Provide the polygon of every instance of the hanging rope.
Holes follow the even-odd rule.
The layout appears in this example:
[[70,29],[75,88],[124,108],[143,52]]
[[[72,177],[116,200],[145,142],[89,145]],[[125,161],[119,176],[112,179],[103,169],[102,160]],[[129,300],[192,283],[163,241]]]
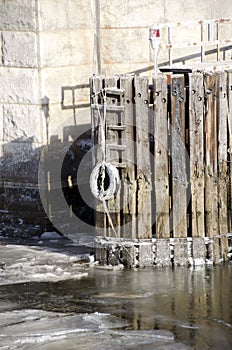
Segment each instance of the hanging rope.
[[[96,103],[98,112],[99,136],[100,143],[101,147],[102,161],[95,166],[91,173],[90,178],[90,187],[91,191],[95,198],[103,202],[104,209],[106,213],[111,227],[116,237],[117,235],[113,225],[107,205],[106,201],[114,198],[120,186],[120,178],[118,170],[115,166],[108,162],[106,162],[106,136],[105,132],[106,118],[106,107],[107,103],[106,96],[106,89],[102,89],[94,95],[95,97],[102,93],[103,102],[103,115],[101,112],[98,103]],[[93,81],[94,91],[96,92],[95,85],[95,80],[93,76]],[[104,187],[108,184],[107,188]],[[105,177],[107,172],[107,178]]]
[[[90,188],[92,193],[98,200],[102,201],[105,213],[106,213],[110,226],[116,238],[118,236],[113,224],[106,200],[113,199],[120,187],[120,178],[119,173],[117,168],[110,163],[106,161],[106,137],[105,133],[106,117],[106,103],[107,105],[106,96],[106,89],[102,89],[96,93],[95,79],[93,75],[93,79],[94,95],[91,97],[97,97],[101,94],[104,102],[103,113],[101,113],[98,102],[96,100],[96,104],[98,112],[99,138],[101,142],[102,150],[102,162],[98,163],[94,168],[91,173],[90,178]],[[124,249],[133,261],[133,256],[120,240],[118,242],[120,246]],[[107,188],[105,189],[105,180],[109,183]],[[106,172],[108,176],[106,180]]]
[[[98,103],[97,104],[98,113],[99,135],[100,142],[102,154],[102,162],[98,163],[92,171],[90,178],[90,187],[91,191],[95,198],[101,201],[106,200],[113,199],[118,190],[120,185],[120,179],[118,169],[114,166],[106,161],[106,136],[105,132],[106,118],[106,89],[102,89],[97,95],[101,93],[104,101],[103,108],[103,115],[101,112]],[[108,176],[108,186],[105,190],[106,178],[106,172]],[[93,85],[95,85],[95,81],[93,77]]]
[[[91,191],[95,198],[101,201],[113,199],[119,188],[120,184],[120,180],[119,173],[117,168],[111,164],[106,162],[102,162],[97,164],[92,171],[90,177],[90,187]],[[105,181],[108,186],[105,190]],[[106,172],[108,176],[108,179],[106,179]]]

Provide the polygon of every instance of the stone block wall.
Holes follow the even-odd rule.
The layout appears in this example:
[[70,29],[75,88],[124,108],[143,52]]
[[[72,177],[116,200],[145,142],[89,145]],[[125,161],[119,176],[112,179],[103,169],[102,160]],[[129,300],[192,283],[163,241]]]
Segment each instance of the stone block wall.
[[[223,0],[223,2],[219,2],[215,0],[205,0],[201,1],[181,0],[176,1],[152,0],[140,1],[136,0],[128,1],[120,0],[116,2],[110,2],[106,0],[101,0],[100,5],[101,47],[102,71],[107,74],[124,73],[142,70],[146,67],[153,64],[153,60],[148,39],[148,28],[155,23],[175,23],[187,21],[194,21],[218,18],[227,18],[232,16],[232,4],[230,0]],[[186,27],[184,30],[179,29],[174,37],[176,41],[200,41],[199,31],[197,36],[192,27],[186,31]],[[193,54],[199,52],[200,48],[189,48],[173,50],[173,59]],[[161,50],[159,54],[159,63],[168,62],[168,54],[167,50]],[[230,38],[231,26],[222,26],[221,35]],[[216,59],[211,56],[208,60]],[[195,61],[200,62],[199,58]],[[149,75],[149,72],[144,73]]]
[[[31,206],[38,212],[41,208],[38,190],[38,168],[41,151],[46,144],[56,139],[63,143],[64,133],[76,123],[77,135],[79,135],[78,125],[90,125],[90,112],[84,106],[89,103],[89,92],[88,85],[89,77],[94,73],[111,74],[138,71],[152,65],[152,58],[148,36],[148,29],[155,22],[170,22],[227,17],[232,15],[232,0],[202,0],[192,1],[188,0],[168,1],[161,0],[131,1],[119,0],[114,2],[106,0],[0,0],[0,171],[0,210],[8,213],[12,211],[17,214],[17,210],[22,212],[25,197],[25,212],[29,206],[28,187],[31,191]],[[65,137],[72,143],[75,139],[75,132]],[[160,53],[160,60],[166,60],[166,54]],[[47,101],[48,105],[43,105],[41,101]]]

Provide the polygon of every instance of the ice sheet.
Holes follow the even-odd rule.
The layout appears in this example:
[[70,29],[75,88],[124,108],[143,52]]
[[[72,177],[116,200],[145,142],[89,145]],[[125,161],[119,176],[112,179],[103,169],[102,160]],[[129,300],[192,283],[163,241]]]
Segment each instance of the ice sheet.
[[168,331],[129,331],[124,330],[127,324],[118,318],[109,314],[99,313],[74,315],[43,311],[39,310],[28,309],[26,310],[17,310],[10,312],[0,313],[0,349],[21,350],[37,349],[44,350],[75,349],[79,350],[92,349],[98,350],[137,349],[189,349],[184,345],[174,341],[174,335]]
[[53,282],[70,279],[79,279],[88,276],[88,270],[85,266],[81,267],[79,263],[83,261],[83,256],[69,255],[48,250],[36,247],[28,247],[13,245],[7,245],[5,246],[0,246],[0,285],[8,284],[32,282],[34,281],[41,282],[46,282],[48,281]]

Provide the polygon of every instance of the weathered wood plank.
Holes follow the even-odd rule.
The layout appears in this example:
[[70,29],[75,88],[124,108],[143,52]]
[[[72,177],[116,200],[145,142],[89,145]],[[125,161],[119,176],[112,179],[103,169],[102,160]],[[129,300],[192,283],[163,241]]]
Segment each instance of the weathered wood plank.
[[[110,146],[114,144],[118,145],[120,141],[119,140],[118,130],[107,127],[109,126],[116,125],[120,125],[121,111],[113,110],[109,109],[107,112],[107,106],[120,105],[120,94],[113,94],[111,90],[109,94],[105,91],[105,101],[106,120],[105,119],[106,127],[106,162],[118,164],[120,160],[120,151]],[[107,202],[110,217],[107,216],[107,237],[120,237],[120,189],[115,197]],[[104,81],[106,90],[109,88],[114,88],[114,90],[117,90],[117,82],[116,77],[106,77]],[[110,220],[112,221],[113,227],[111,225]]]
[[165,75],[158,75],[158,77],[153,79],[153,89],[154,111],[154,185],[155,207],[155,224],[156,238],[170,238],[169,213],[169,175],[168,134],[167,99],[167,79]]
[[223,259],[227,261],[228,244],[228,240],[225,236],[228,232],[228,186],[229,184],[227,170],[227,152],[228,148],[227,141],[227,124],[228,126],[227,119],[228,106],[227,93],[227,76],[226,72],[218,72],[217,76],[218,92],[217,116],[218,124],[218,197],[219,233],[221,236],[221,254]]
[[139,239],[145,239],[152,238],[151,201],[151,173],[150,150],[150,123],[149,116],[148,93],[148,78],[140,76],[135,78],[135,87],[136,121],[136,154],[137,176],[137,233]]
[[204,128],[203,130],[204,122],[204,98],[203,75],[201,74],[195,73],[189,75],[189,121],[190,141],[189,139],[190,147],[190,172],[191,194],[191,221],[192,225],[191,229],[192,237],[205,237],[204,210]]
[[172,196],[173,229],[173,238],[183,238],[187,237],[187,214],[186,191],[187,187],[186,170],[186,157],[185,138],[186,134],[185,125],[185,100],[184,77],[183,75],[172,75],[171,78],[171,145],[171,156]]
[[125,76],[120,76],[120,88],[126,90],[122,97],[122,103],[125,107],[125,111],[122,115],[121,124],[125,125],[125,129],[121,133],[121,143],[126,146],[125,152],[122,152],[122,163],[126,163],[126,168],[122,170],[121,174],[122,178],[121,207],[122,208],[121,219],[122,230],[121,235],[124,238],[136,239],[136,190],[135,167],[135,146],[134,123],[134,76],[130,75]]
[[[102,133],[99,131],[101,114],[103,112],[98,109],[91,109],[91,113],[92,135],[92,141],[95,146],[92,153],[93,159],[93,167],[99,162],[103,162],[103,152]],[[91,89],[90,93],[91,99],[91,104],[102,105],[104,103],[102,91],[103,87],[103,81],[102,77],[98,76],[93,76],[90,85]],[[103,205],[100,201],[96,199],[95,221],[95,225],[97,230],[101,235],[102,232],[105,237],[106,235],[106,216]]]
[[[218,184],[217,161],[217,112],[216,108],[217,86],[217,75],[214,73],[206,73],[204,77],[205,95],[205,121],[204,125],[205,139],[205,228],[207,237],[217,237],[219,229],[218,226]],[[218,247],[219,245],[214,242],[212,255],[211,258],[214,262],[218,262],[219,253],[218,252]]]
[[[92,152],[93,159],[93,163],[95,166],[98,161],[101,161],[102,155],[102,151],[101,146],[102,148],[99,132],[99,121],[100,113],[99,109],[92,109],[91,107],[91,115],[92,137],[92,141],[94,145],[98,145],[99,142],[99,147],[95,147],[94,152]],[[90,83],[90,88],[91,104],[95,104],[98,106],[103,106],[103,96],[101,92],[102,90],[102,78],[98,76],[95,76],[91,78]]]
[[227,77],[227,84],[228,104],[228,120],[227,118],[228,126],[228,137],[229,135],[228,144],[229,148],[228,151],[229,171],[228,178],[229,176],[228,193],[228,209],[229,209],[228,213],[229,217],[228,224],[228,228],[229,232],[232,232],[232,70],[231,70],[227,72],[228,79]]

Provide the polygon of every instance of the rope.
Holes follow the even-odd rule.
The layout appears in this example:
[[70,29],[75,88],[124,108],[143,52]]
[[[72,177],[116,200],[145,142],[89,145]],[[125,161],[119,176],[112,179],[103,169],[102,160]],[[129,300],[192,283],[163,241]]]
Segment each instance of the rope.
[[[106,213],[111,227],[116,237],[117,236],[107,205],[106,201],[113,198],[117,192],[120,186],[120,179],[118,169],[114,166],[106,161],[106,137],[105,133],[106,117],[106,107],[107,103],[106,96],[106,88],[102,89],[96,93],[95,82],[95,77],[93,77],[93,84],[95,93],[94,96],[95,97],[101,94],[104,101],[103,106],[103,116],[100,110],[98,103],[96,103],[98,112],[99,132],[99,136],[101,141],[102,147],[102,162],[98,163],[92,171],[90,177],[90,187],[91,191],[95,198],[103,202],[104,209]],[[109,187],[105,190],[104,186],[105,182],[106,172],[107,172],[109,179]],[[99,185],[99,179],[100,178],[101,182]]]
[[[102,163],[98,163],[92,171],[90,177],[90,188],[92,193],[96,199],[100,200],[100,201],[113,199],[119,188],[120,184],[120,180],[119,173],[117,168],[111,164],[106,162],[100,162]],[[109,179],[109,185],[107,189],[105,191],[104,185],[106,174],[107,172]],[[99,187],[99,177],[101,181]]]
[[[106,201],[113,199],[118,190],[120,186],[120,178],[118,170],[116,167],[106,161],[106,137],[105,133],[106,117],[106,107],[107,103],[106,96],[106,92],[107,88],[102,89],[98,92],[96,92],[95,83],[95,77],[93,76],[94,95],[91,97],[96,97],[101,94],[104,102],[103,107],[103,116],[101,113],[98,103],[96,103],[97,107],[98,114],[99,130],[99,135],[101,140],[102,148],[102,162],[98,163],[94,168],[91,173],[90,178],[90,187],[91,191],[95,198],[99,199],[103,204],[104,210],[106,214],[111,228],[116,238],[117,238],[117,233],[114,227],[108,207]],[[133,261],[133,257],[127,248],[120,241],[118,242],[130,257]],[[105,190],[104,186],[105,182],[106,172],[107,172],[109,179],[109,187]],[[99,185],[99,176],[101,181]]]

